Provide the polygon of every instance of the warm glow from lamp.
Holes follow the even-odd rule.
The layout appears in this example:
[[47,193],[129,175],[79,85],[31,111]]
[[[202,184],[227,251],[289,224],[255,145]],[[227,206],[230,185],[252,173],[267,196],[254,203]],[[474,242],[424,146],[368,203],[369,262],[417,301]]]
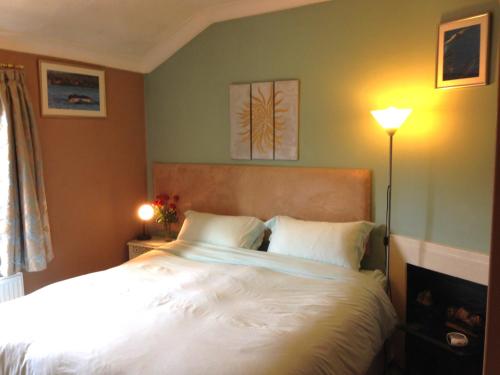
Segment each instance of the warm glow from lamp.
[[148,221],[152,219],[154,215],[154,211],[153,207],[149,204],[144,204],[140,206],[138,210],[138,215],[140,219],[144,221]]
[[411,113],[413,109],[399,109],[391,106],[391,107],[381,110],[375,110],[371,111],[371,113],[378,123],[385,129],[388,134],[393,135],[402,125],[406,120]]

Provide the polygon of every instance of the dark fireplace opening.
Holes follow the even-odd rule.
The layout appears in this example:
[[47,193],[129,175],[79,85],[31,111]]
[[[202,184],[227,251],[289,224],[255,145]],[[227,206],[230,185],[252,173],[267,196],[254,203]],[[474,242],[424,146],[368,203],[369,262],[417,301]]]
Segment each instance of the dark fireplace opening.
[[[405,329],[406,333],[406,353],[408,374],[424,374],[428,375],[452,373],[456,375],[462,374],[473,375],[482,373],[482,366],[485,326],[487,290],[486,286],[416,266],[407,264],[407,312]],[[468,343],[464,346],[451,346],[447,335],[451,332],[456,332],[465,336],[458,335],[454,336],[454,345],[461,345],[466,339]]]

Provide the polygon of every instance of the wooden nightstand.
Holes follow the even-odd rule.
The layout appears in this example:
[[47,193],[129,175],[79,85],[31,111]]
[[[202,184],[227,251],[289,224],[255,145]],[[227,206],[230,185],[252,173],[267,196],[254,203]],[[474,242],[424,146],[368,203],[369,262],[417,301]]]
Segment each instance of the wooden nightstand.
[[129,251],[129,260],[132,259],[149,251],[160,247],[171,241],[176,240],[174,238],[167,240],[163,237],[154,237],[150,240],[143,241],[139,240],[132,240],[127,243]]

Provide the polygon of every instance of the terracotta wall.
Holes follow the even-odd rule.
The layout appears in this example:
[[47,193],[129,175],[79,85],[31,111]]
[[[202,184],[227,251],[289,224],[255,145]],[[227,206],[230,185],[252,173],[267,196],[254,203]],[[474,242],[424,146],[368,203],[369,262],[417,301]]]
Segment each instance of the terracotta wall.
[[[140,225],[135,215],[135,208],[146,196],[145,126],[144,103],[144,83],[142,74],[106,68],[107,104],[107,119],[69,118],[44,118],[40,117],[38,74],[38,61],[42,56],[0,50],[0,63],[24,64],[29,92],[32,99],[40,133],[47,198],[55,258],[44,272],[25,273],[25,290],[29,292],[56,281],[118,265],[126,260],[126,242],[140,230]],[[59,59],[43,57],[54,62]]]

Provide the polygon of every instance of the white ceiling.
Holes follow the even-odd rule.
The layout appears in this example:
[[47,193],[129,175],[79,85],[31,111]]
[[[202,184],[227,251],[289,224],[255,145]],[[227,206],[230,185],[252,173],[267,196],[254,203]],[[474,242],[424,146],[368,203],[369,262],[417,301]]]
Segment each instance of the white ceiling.
[[328,0],[0,0],[0,48],[46,55],[70,59],[145,73],[153,70],[207,27],[216,22],[327,1]]

